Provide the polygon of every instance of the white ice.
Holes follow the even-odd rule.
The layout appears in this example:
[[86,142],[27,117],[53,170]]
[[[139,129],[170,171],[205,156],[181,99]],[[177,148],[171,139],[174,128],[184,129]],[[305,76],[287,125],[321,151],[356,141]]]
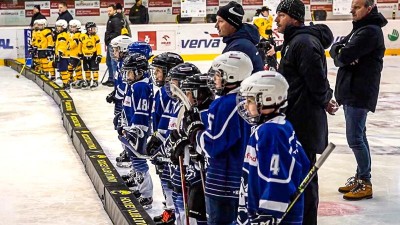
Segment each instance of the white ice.
[[[0,159],[0,225],[7,224],[111,224],[71,142],[62,126],[60,112],[52,99],[35,84],[23,77],[15,79],[16,72],[1,66],[0,71],[0,135],[1,154]],[[368,115],[367,133],[372,153],[372,178],[374,194],[374,199],[351,202],[342,199],[342,194],[337,192],[337,188],[345,183],[346,179],[354,174],[356,166],[354,156],[346,144],[343,111],[339,110],[336,116],[328,116],[330,128],[330,140],[339,146],[319,171],[320,194],[319,224],[326,225],[342,224],[351,225],[399,224],[400,218],[400,167],[399,163],[400,159],[400,79],[398,75],[400,68],[400,57],[385,57],[380,96],[376,112]],[[113,89],[101,86],[96,90],[72,90],[71,94],[78,112],[81,116],[115,166],[115,159],[122,150],[112,123],[113,113],[113,105],[106,103],[105,96]],[[151,169],[154,185],[154,199],[153,208],[147,211],[152,217],[161,213],[163,197],[159,180],[152,165]],[[329,79],[333,88],[337,69],[329,59]],[[210,62],[195,62],[204,73],[208,70]],[[121,169],[116,167],[121,174],[127,173],[129,169]],[[105,71],[105,65],[101,65],[100,79]],[[63,193],[61,199],[55,193]]]

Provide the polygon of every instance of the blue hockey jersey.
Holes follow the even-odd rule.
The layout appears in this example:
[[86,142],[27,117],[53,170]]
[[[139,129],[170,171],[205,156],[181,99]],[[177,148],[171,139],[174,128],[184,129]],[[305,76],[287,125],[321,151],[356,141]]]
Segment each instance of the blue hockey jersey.
[[250,126],[238,115],[236,104],[237,88],[226,95],[214,100],[211,104],[208,111],[208,124],[205,131],[199,132],[196,137],[196,142],[200,150],[204,152],[208,162],[206,174],[205,195],[221,198],[238,198],[241,178],[244,153],[250,134]]
[[165,90],[165,87],[161,87],[155,94],[154,99],[154,108],[152,114],[152,126],[154,131],[157,131],[160,120],[165,110],[167,105],[171,98],[168,96]]
[[[238,224],[247,224],[248,218],[257,214],[272,215],[279,220],[286,210],[296,192],[298,187],[309,171],[310,163],[301,145],[298,141],[292,126],[290,122],[286,121],[284,115],[280,115],[256,127],[252,133],[246,149],[243,167],[243,173],[239,201]],[[297,225],[302,224],[303,217],[304,201],[302,195],[280,224],[286,224]]]

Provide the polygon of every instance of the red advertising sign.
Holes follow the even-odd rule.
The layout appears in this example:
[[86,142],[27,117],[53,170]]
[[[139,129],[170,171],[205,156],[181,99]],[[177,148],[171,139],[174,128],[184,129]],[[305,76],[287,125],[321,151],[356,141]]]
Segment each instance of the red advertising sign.
[[310,4],[310,0],[303,0],[301,1],[305,4]]
[[248,5],[257,5],[262,6],[263,4],[263,0],[243,0],[243,2],[242,0],[243,6]]
[[76,9],[75,11],[75,15],[78,16],[100,16],[100,9]]
[[330,13],[333,9],[333,6],[331,5],[311,5],[311,11],[320,10],[330,11]]
[[157,44],[156,31],[138,31],[138,41],[143,41],[149,44],[151,47],[153,51],[157,50]]
[[206,0],[206,6],[219,6],[219,0]]
[[172,7],[172,13],[173,15],[177,15],[180,14],[181,7]]
[[16,9],[25,9],[25,3],[21,1],[16,2],[18,3],[0,3],[0,9],[11,9],[9,10]]
[[172,1],[170,0],[149,0],[148,5],[150,7],[172,7]]
[[[41,15],[42,14],[46,17],[50,17],[50,9],[41,9],[40,13],[41,11]],[[25,10],[25,17],[32,17],[33,15],[33,10]]]
[[[64,0],[67,4],[67,8],[75,8],[75,1],[73,0]],[[52,0],[50,3],[51,10],[52,9],[58,9],[58,5],[60,1],[56,1]]]
[[103,8],[107,8],[108,6],[114,4],[112,5],[117,5],[115,4],[120,3],[123,7],[124,5],[124,0],[100,0],[100,7]]

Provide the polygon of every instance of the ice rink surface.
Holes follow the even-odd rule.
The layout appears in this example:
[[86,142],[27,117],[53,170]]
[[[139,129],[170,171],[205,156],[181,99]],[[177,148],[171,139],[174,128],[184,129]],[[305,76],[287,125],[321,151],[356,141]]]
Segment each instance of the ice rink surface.
[[[0,225],[19,224],[35,225],[40,224],[112,224],[104,210],[100,201],[68,136],[63,128],[59,109],[52,99],[34,83],[23,77],[15,79],[16,72],[8,68],[0,67],[0,172]],[[400,57],[385,57],[377,112],[368,114],[367,133],[372,153],[372,179],[374,195],[373,199],[353,202],[342,199],[342,194],[337,192],[337,188],[345,183],[348,177],[354,175],[356,166],[354,156],[346,144],[343,112],[342,108],[335,116],[329,116],[330,140],[338,146],[319,171],[320,194],[319,224],[324,225],[344,224],[349,225],[362,225],[399,224],[400,218],[400,100]],[[101,86],[96,90],[72,90],[71,94],[78,112],[83,119],[115,166],[115,159],[122,150],[112,123],[113,115],[113,105],[106,102],[105,97],[113,88]],[[159,180],[151,165],[154,187],[154,197],[153,208],[148,211],[151,216],[161,214],[163,197]],[[328,58],[329,79],[333,89],[337,69]],[[195,62],[204,73],[208,70],[210,62]],[[101,65],[100,79],[104,73],[106,65]],[[121,174],[127,173],[129,169],[121,169],[116,167]]]

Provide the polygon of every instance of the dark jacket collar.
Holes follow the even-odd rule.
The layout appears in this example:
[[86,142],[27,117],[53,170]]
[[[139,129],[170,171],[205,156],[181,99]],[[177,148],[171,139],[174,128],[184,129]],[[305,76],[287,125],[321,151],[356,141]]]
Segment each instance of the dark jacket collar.
[[361,27],[363,27],[369,25],[376,25],[380,27],[384,27],[388,22],[382,14],[378,12],[377,8],[378,7],[374,6],[369,14],[368,13],[365,17],[358,21],[353,21],[353,30],[355,30]]

